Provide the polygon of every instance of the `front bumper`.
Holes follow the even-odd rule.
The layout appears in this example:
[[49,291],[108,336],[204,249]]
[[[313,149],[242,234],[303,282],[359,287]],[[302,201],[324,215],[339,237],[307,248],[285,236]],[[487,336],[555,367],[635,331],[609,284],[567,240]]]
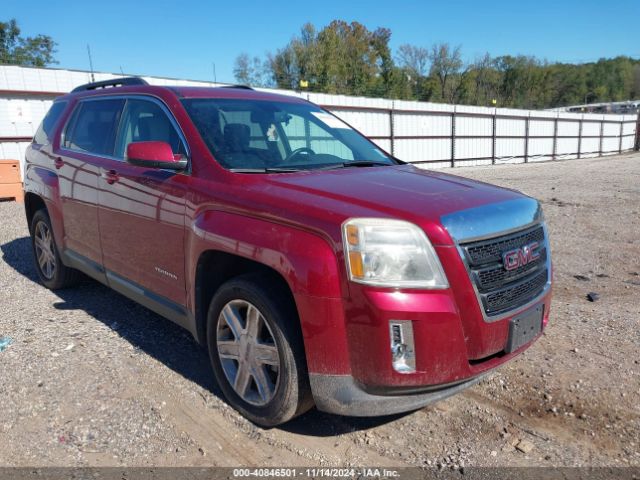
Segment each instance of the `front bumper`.
[[455,394],[479,382],[485,376],[482,375],[457,383],[432,387],[420,393],[386,395],[369,393],[349,375],[333,375],[311,374],[310,381],[316,406],[319,410],[334,414],[362,417],[388,415],[417,410],[429,404],[439,401]]
[[[531,346],[543,332],[549,320],[551,297],[551,262],[547,256],[548,280],[538,297],[523,299],[522,305],[488,319],[481,304],[475,285],[458,245],[480,236],[478,241],[506,236],[542,221],[538,203],[532,199],[522,199],[508,204],[490,205],[453,215],[445,224],[455,241],[434,245],[451,287],[443,290],[391,289],[351,283],[341,299],[332,299],[331,309],[307,309],[311,312],[327,312],[327,322],[316,321],[314,328],[305,330],[308,363],[313,394],[319,409],[347,415],[380,415],[412,410],[451,395],[477,382],[481,376],[507,362]],[[414,371],[398,371],[393,368],[389,329],[390,322],[411,322],[414,351]],[[526,314],[530,309],[543,310],[541,332],[525,344],[510,342],[511,320]],[[506,243],[499,248],[512,248]],[[332,327],[326,328],[330,320]]]

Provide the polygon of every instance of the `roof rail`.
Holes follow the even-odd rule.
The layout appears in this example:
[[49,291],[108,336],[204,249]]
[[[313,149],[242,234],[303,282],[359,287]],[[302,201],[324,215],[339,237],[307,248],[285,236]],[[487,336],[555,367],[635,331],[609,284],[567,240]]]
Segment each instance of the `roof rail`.
[[72,90],[72,92],[76,92],[93,90],[101,88],[121,86],[138,85],[148,85],[148,83],[143,79],[139,77],[125,77],[123,78],[119,78],[108,80],[96,82],[88,83],[77,87]]
[[237,85],[228,85],[220,87],[221,88],[242,89],[249,90],[254,90],[251,86],[239,84]]

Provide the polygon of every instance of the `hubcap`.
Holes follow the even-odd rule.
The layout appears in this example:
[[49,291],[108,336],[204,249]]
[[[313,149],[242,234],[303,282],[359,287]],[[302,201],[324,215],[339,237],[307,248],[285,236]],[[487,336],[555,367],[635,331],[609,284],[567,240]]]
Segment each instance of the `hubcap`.
[[56,268],[56,261],[54,251],[53,237],[47,224],[41,221],[36,224],[34,235],[36,258],[41,272],[48,281],[54,277]]
[[217,324],[217,346],[218,354],[225,376],[237,394],[245,401],[253,405],[261,406],[267,404],[273,397],[278,386],[280,367],[279,354],[272,331],[261,312],[252,304],[243,300],[234,300],[225,305],[219,316]]

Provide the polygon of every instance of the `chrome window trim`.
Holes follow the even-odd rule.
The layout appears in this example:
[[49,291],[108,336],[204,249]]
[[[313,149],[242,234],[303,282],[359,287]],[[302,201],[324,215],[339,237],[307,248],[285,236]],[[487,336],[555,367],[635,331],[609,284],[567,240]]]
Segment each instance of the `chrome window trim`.
[[[120,100],[124,100],[124,104],[126,104],[126,99],[121,96],[110,96],[104,95],[102,96],[93,96],[79,99],[75,104],[61,131],[60,140],[60,150],[67,152],[77,153],[89,155],[101,158],[105,158],[114,160],[118,160],[116,157],[98,153],[75,149],[66,147],[65,145],[67,133],[73,122],[74,128],[77,121],[76,115],[83,103],[91,101]],[[119,128],[120,120],[119,118],[116,130]]]
[[109,95],[110,94],[97,95],[79,99],[74,107],[65,124],[61,132],[60,143],[60,150],[67,152],[85,154],[100,158],[126,163],[125,158],[120,158],[113,155],[98,154],[96,153],[64,147],[65,137],[71,121],[74,117],[76,110],[85,102],[110,100],[112,99],[125,101],[117,127],[118,132],[122,121],[122,114],[128,100],[134,99],[153,102],[159,106],[168,117],[170,122],[184,145],[188,162],[187,168],[179,172],[169,169],[158,169],[169,171],[176,173],[191,174],[191,150],[183,131],[173,114],[164,101],[154,95],[137,93],[133,94]]
[[[538,303],[551,290],[551,258],[548,232],[539,203],[534,199],[528,197],[495,204],[490,204],[449,214],[441,217],[442,224],[452,237],[471,284],[476,296],[478,307],[486,323],[492,323],[516,315]],[[544,246],[547,252],[545,265],[547,270],[547,281],[541,293],[526,303],[496,315],[487,315],[482,303],[480,292],[473,278],[471,268],[461,245],[474,242],[505,236],[529,229],[538,225],[542,226],[544,233]]]

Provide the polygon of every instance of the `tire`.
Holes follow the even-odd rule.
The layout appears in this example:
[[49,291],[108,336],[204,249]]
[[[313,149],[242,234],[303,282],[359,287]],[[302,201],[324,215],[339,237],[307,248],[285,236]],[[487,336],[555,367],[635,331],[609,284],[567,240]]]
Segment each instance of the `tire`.
[[65,288],[75,285],[79,280],[81,276],[80,272],[64,265],[60,257],[58,248],[56,244],[49,216],[45,209],[40,209],[33,216],[30,227],[32,249],[34,256],[36,271],[39,278],[42,284],[49,289],[54,290]]
[[248,419],[263,427],[272,427],[286,422],[312,408],[313,402],[307,372],[302,338],[297,312],[288,292],[269,275],[249,274],[231,280],[221,286],[211,301],[207,319],[207,341],[210,359],[215,377],[228,402]]

